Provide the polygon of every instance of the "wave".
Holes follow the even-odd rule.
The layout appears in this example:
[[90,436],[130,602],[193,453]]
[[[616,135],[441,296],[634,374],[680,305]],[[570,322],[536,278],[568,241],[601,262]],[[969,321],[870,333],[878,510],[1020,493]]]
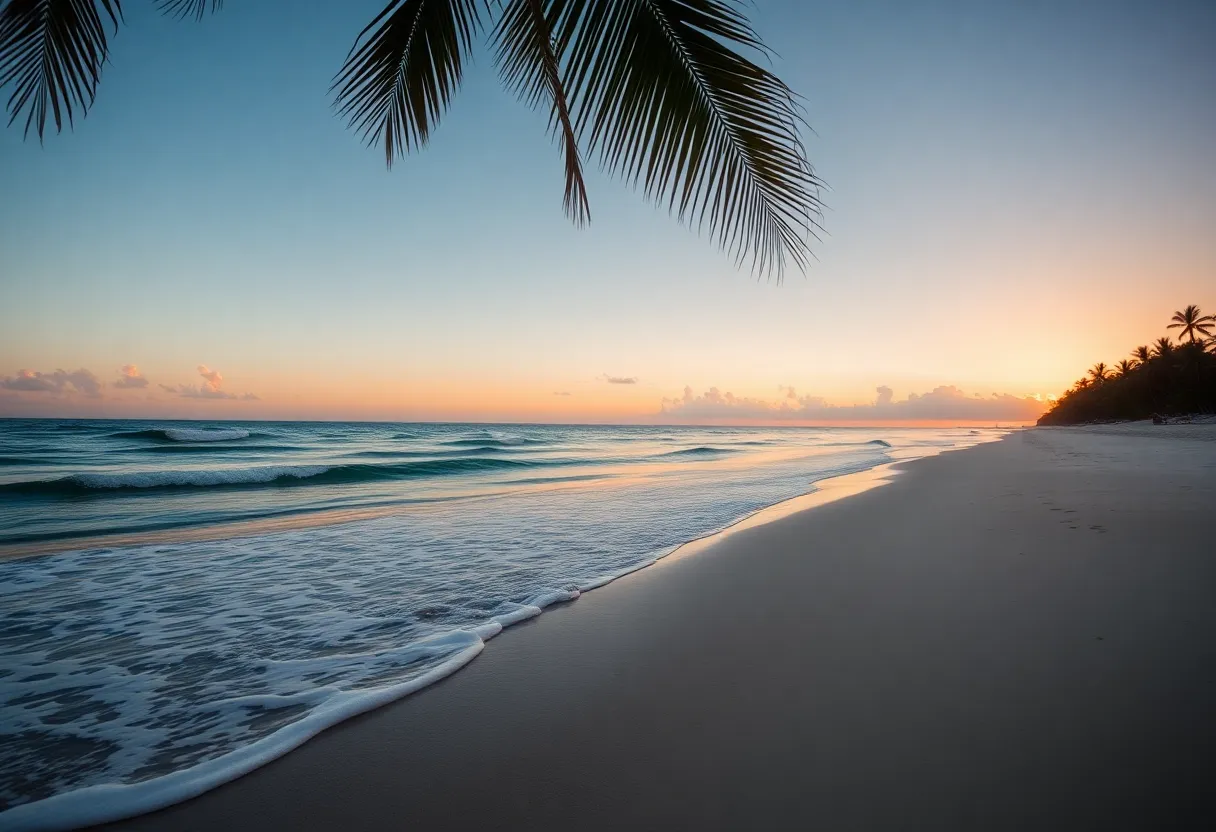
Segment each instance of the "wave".
[[19,482],[0,485],[0,494],[77,496],[127,490],[172,489],[211,487],[286,486],[300,485],[344,484],[486,472],[507,469],[567,464],[560,461],[522,461],[494,458],[465,458],[426,460],[393,464],[377,464],[270,466],[209,470],[187,470],[120,473],[83,473],[57,479]]
[[345,456],[350,457],[375,458],[439,457],[468,456],[484,453],[496,454],[501,453],[523,452],[523,448],[495,445],[480,445],[469,447],[462,447],[458,449],[429,451],[423,450],[369,450],[348,452]]
[[[488,642],[508,627],[541,615],[547,607],[576,600],[583,594],[653,564],[657,558],[653,557],[603,576],[581,586],[540,591],[522,603],[503,604],[503,611],[481,624],[437,634],[399,647],[377,657],[403,667],[435,661],[439,662],[413,678],[360,688],[329,687],[292,694],[254,694],[229,698],[220,702],[230,713],[252,708],[303,707],[305,715],[252,742],[195,765],[135,782],[103,783],[71,790],[0,810],[0,825],[10,829],[71,829],[117,821],[171,806],[230,782],[287,754],[330,727],[403,698],[453,674],[477,658]],[[358,660],[361,656],[336,656]]]
[[500,437],[496,438],[465,438],[446,441],[440,444],[448,446],[465,446],[506,447],[536,444],[548,444],[545,440],[532,439],[523,437]]
[[219,429],[188,429],[168,428],[121,432],[110,434],[111,438],[138,438],[178,442],[205,442],[239,440],[249,438],[250,434],[247,430],[235,428]]
[[698,447],[683,449],[659,454],[660,457],[687,456],[715,456],[739,452],[737,450],[724,448],[718,448],[707,446],[700,446]]
[[207,454],[244,453],[283,453],[303,450],[300,446],[290,445],[271,445],[249,444],[229,445],[215,442],[188,443],[171,441],[161,444],[124,448],[118,450],[124,453],[145,454],[149,453],[164,454],[191,454],[202,453]]
[[34,458],[0,456],[0,466],[38,465],[43,464],[45,460]]
[[884,440],[880,439],[874,439],[862,444],[881,446],[879,447],[893,447],[890,443]]

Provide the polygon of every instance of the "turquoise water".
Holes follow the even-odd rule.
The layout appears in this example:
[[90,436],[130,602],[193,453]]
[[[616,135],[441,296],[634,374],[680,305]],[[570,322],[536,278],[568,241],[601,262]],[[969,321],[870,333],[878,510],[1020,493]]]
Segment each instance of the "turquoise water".
[[[964,430],[634,427],[289,423],[199,423],[29,420],[0,422],[0,546],[54,542],[66,552],[0,564],[0,811],[0,828],[46,821],[85,822],[129,814],[182,799],[280,755],[328,725],[428,684],[471,660],[497,631],[666,555],[679,544],[718,530],[766,506],[813,490],[817,480],[995,438],[1000,432]],[[309,526],[266,531],[244,524],[237,536],[173,542],[174,533],[219,531],[238,520],[308,520]],[[354,510],[375,516],[336,524]]]

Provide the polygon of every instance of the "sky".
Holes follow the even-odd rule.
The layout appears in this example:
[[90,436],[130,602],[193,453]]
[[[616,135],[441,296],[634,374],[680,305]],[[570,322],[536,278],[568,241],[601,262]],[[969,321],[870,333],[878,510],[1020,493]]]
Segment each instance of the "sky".
[[815,263],[778,281],[759,279],[627,186],[588,167],[592,224],[577,229],[562,215],[562,163],[543,114],[503,91],[489,51],[477,49],[460,91],[427,148],[385,169],[382,150],[365,147],[333,112],[326,91],[355,37],[384,0],[298,0],[289,16],[272,0],[232,0],[200,23],[163,19],[143,3],[129,3],[93,108],[70,132],[23,141],[19,125],[0,131],[0,415],[582,422],[711,422],[1026,421],[1096,361],[1113,362],[1163,334],[1171,313],[1191,302],[1216,312],[1216,4],[1208,2],[902,2],[898,0],[756,0],[751,19],[776,54],[771,66],[805,100],[808,156],[829,189]]

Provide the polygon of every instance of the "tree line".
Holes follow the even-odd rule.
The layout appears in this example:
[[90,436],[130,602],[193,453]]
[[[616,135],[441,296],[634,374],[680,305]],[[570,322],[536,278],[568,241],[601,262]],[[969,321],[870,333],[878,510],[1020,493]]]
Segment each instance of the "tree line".
[[1110,420],[1131,420],[1216,412],[1216,315],[1204,315],[1197,305],[1189,305],[1173,315],[1166,330],[1177,330],[1177,343],[1168,333],[1151,345],[1138,346],[1125,358],[1112,365],[1098,362],[1053,404],[1052,408],[1038,420],[1040,425],[1061,425]]

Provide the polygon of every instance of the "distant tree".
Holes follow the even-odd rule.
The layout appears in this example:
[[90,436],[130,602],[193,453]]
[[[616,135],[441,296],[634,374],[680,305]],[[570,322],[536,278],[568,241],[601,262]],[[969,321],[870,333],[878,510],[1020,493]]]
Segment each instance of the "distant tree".
[[1152,356],[1152,354],[1149,347],[1143,345],[1134,349],[1131,354],[1139,365],[1143,365],[1148,363]]
[[[546,113],[564,164],[564,211],[579,226],[591,219],[583,170],[585,156],[596,156],[602,169],[625,180],[688,224],[706,230],[719,245],[760,272],[780,275],[787,260],[805,270],[821,214],[820,183],[808,161],[802,136],[805,125],[798,96],[764,64],[770,53],[749,21],[745,0],[380,0],[385,6],[357,37],[331,87],[335,109],[368,144],[382,147],[387,163],[425,146],[459,88],[476,40],[487,37],[503,85],[526,105]],[[91,107],[110,50],[109,37],[124,20],[122,0],[0,0],[0,88],[8,91],[9,124],[22,119],[26,133],[68,126]],[[199,18],[222,6],[222,0],[154,0],[155,7],[172,16]],[[304,13],[280,2],[289,21]],[[494,125],[485,126],[487,141],[494,142]]]
[[1109,369],[1103,362],[1099,362],[1092,367],[1089,371],[1089,375],[1094,383],[1100,383],[1105,381],[1109,375]]
[[1135,361],[1123,359],[1116,365],[1115,370],[1117,377],[1121,378],[1129,375],[1136,369],[1137,365]]
[[1174,348],[1174,344],[1167,335],[1158,339],[1154,345],[1153,358],[1160,360],[1167,359],[1173,354]]
[[1216,325],[1216,317],[1209,315],[1202,315],[1200,308],[1193,304],[1187,306],[1181,311],[1175,312],[1167,329],[1180,329],[1178,336],[1179,341],[1186,339],[1193,342],[1198,341],[1197,334],[1206,338],[1211,335],[1211,328]]

